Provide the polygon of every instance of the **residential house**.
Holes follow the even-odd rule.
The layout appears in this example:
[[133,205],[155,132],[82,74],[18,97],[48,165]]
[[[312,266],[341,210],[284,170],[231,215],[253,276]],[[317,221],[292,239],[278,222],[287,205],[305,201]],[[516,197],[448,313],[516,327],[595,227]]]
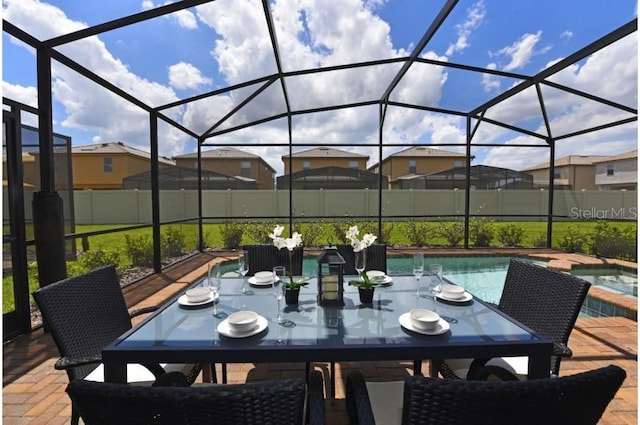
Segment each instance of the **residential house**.
[[[275,169],[260,156],[230,147],[225,147],[201,152],[202,170],[209,171],[222,175],[230,176],[242,181],[247,185],[254,185],[258,189],[274,189],[275,181]],[[173,157],[177,167],[197,169],[197,152]]]
[[[71,148],[71,154],[73,181],[73,189],[77,190],[96,189],[106,190],[111,189],[122,189],[123,178],[150,170],[151,164],[151,153],[126,145],[122,142],[103,143],[77,146]],[[54,153],[54,161],[56,184],[57,189],[67,189],[68,173],[67,148],[55,148]],[[176,164],[170,159],[165,157],[159,157],[159,169],[172,167]],[[35,154],[37,164],[39,161],[39,155]],[[35,170],[39,170],[38,163]]]
[[[377,189],[381,183],[379,175],[367,171],[366,166],[370,156],[328,147],[319,147],[294,153],[291,157],[287,154],[281,157],[284,164],[285,174],[277,178],[277,189]],[[383,187],[387,186],[386,178],[382,183]]]
[[[165,190],[197,190],[200,188],[203,190],[233,190],[256,189],[258,184],[255,180],[238,176],[234,177],[206,170],[204,170],[198,175],[197,169],[178,167],[159,170],[158,175],[160,189]],[[147,172],[142,173],[127,177],[123,181],[123,189],[129,189],[150,190],[152,181],[151,174],[148,170]]]
[[[556,159],[554,163],[554,188],[558,189],[581,190],[596,190],[597,188],[595,181],[595,162],[606,159],[606,156],[574,155],[570,155]],[[540,188],[549,188],[549,171],[550,167],[549,162],[544,162],[522,170],[521,171],[533,176],[534,182],[534,186]]]
[[638,170],[637,157],[638,149],[594,161],[595,169],[595,185],[600,190],[637,190]]
[[375,164],[368,169],[376,174],[380,169],[382,174],[387,178],[391,187],[400,188],[402,180],[409,180],[414,177],[425,175],[454,168],[465,166],[466,157],[466,153],[460,153],[422,146],[414,146],[395,153],[382,160],[381,164]]
[[[22,161],[23,183],[24,187],[39,187],[39,181],[37,177],[36,164],[35,156],[30,153],[24,152],[22,154]],[[6,186],[8,177],[7,176],[8,168],[6,155],[3,155],[2,162],[2,172],[3,186]]]
[[337,167],[360,170],[366,170],[369,156],[329,147],[319,147],[293,153],[290,162],[288,154],[281,157],[284,164],[284,175],[301,171],[329,167]]
[[[514,189],[525,190],[529,190],[533,188],[533,177],[528,174],[504,168],[482,165],[474,165],[469,168],[470,177],[469,180],[470,187],[475,190],[493,190],[497,189],[504,190],[510,190]],[[400,177],[394,181],[390,188],[395,189],[465,189],[467,186],[467,167],[456,167],[450,169],[429,174],[423,175],[413,174]]]

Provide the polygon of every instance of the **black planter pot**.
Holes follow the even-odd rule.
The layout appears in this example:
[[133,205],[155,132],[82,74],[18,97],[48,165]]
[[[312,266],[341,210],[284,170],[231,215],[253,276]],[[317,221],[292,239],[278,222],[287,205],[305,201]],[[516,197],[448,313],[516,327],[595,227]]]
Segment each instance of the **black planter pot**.
[[373,302],[374,292],[375,288],[362,288],[358,287],[359,292],[360,302],[364,304],[372,304]]
[[293,305],[298,304],[300,290],[299,288],[297,289],[286,289],[285,294],[285,300],[287,305]]

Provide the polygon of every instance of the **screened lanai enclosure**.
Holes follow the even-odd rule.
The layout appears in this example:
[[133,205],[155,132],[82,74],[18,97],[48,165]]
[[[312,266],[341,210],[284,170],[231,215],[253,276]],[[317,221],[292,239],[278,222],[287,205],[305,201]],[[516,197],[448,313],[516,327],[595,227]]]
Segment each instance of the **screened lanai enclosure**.
[[[30,285],[45,285],[68,275],[67,266],[90,252],[124,244],[126,234],[147,238],[152,254],[147,270],[159,272],[167,263],[166,234],[180,230],[184,244],[177,257],[207,249],[227,248],[221,227],[283,224],[310,236],[314,222],[328,225],[313,241],[316,246],[326,245],[332,223],[357,223],[376,232],[381,243],[412,246],[401,230],[404,223],[460,223],[463,234],[459,248],[474,247],[469,226],[476,220],[541,224],[537,246],[552,247],[558,223],[589,221],[574,208],[615,209],[614,221],[635,222],[635,194],[600,189],[557,191],[555,161],[569,155],[612,156],[637,149],[637,11],[635,1],[616,2],[615,7],[602,2],[410,0],[321,2],[252,0],[188,0],[159,5],[149,2],[89,2],[94,14],[80,17],[67,11],[63,2],[3,1],[5,206],[4,223],[5,276],[12,276],[11,304],[4,306],[5,336],[29,330]],[[116,141],[150,153],[145,168],[122,172],[119,189],[63,191],[63,173],[55,157],[55,133],[70,137],[73,146]],[[240,162],[237,172],[205,168],[202,153],[231,146],[267,163],[269,189],[261,189],[256,162]],[[296,153],[329,146],[367,159],[364,165],[307,164],[297,169]],[[74,155],[72,179],[100,179],[99,170],[120,173],[119,159],[84,168]],[[22,133],[26,127],[38,129],[37,162],[27,165]],[[196,154],[188,169],[160,167],[159,160],[187,154]],[[399,152],[422,145],[437,150],[438,155],[403,159]],[[545,177],[534,184],[522,169],[546,162]],[[574,32],[589,9],[600,18],[590,23],[588,34]],[[25,184],[25,174],[35,167],[33,183]],[[435,238],[423,245],[447,245],[446,241]],[[247,229],[240,242],[256,242]],[[455,187],[442,183],[454,179]]]

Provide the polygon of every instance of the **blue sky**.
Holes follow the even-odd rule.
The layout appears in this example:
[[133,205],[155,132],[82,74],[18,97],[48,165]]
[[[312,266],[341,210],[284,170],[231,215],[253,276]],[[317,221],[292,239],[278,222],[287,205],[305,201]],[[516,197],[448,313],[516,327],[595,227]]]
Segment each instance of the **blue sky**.
[[[65,54],[153,107],[273,73],[275,66],[260,2],[253,0],[220,0],[59,48]],[[482,0],[460,2],[420,56],[428,58],[527,75],[532,75],[638,16],[635,0],[600,1],[516,1]],[[444,3],[434,0],[280,0],[271,3],[284,70],[291,71],[369,60],[408,56]],[[72,136],[74,145],[117,141],[148,150],[148,119],[145,114],[54,62],[54,131]],[[3,18],[42,40],[162,5],[151,1],[65,1],[3,0]],[[412,67],[391,98],[436,107],[466,111],[480,105],[519,81],[485,74],[421,65]],[[637,33],[553,77],[553,81],[637,108]],[[293,108],[307,108],[344,102],[377,99],[399,68],[395,65],[290,79],[287,83]],[[294,117],[294,143],[375,143],[378,139],[378,107]],[[427,142],[459,144],[441,148],[463,153],[466,120],[451,116],[390,107],[385,123],[385,140],[395,143]],[[3,34],[3,96],[36,106],[37,100],[34,51]],[[619,112],[545,87],[544,91],[555,134],[568,133],[616,116]],[[558,143],[557,157],[572,154],[616,154],[637,148],[637,125],[632,124]],[[241,101],[245,92],[235,92],[166,112],[174,119],[197,132],[204,131]],[[475,163],[521,169],[543,161],[543,150],[503,147],[474,149]],[[535,131],[542,126],[531,91],[487,112],[487,116]],[[259,143],[287,140],[286,120],[279,120],[217,138],[215,143]],[[275,87],[268,89],[230,121],[236,124],[283,112],[282,94]],[[161,126],[160,151],[165,156],[194,152],[194,141],[180,132]],[[499,143],[540,144],[539,140],[484,124],[476,136],[480,142]],[[280,171],[282,151],[255,146],[251,151],[260,154]],[[374,159],[376,148],[358,149]],[[385,155],[401,148],[385,149]]]

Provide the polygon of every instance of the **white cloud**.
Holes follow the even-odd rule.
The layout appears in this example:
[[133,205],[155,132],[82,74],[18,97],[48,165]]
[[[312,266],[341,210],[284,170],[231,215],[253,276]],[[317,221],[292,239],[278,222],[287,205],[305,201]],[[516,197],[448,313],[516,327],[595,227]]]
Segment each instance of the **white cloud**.
[[573,32],[569,30],[565,30],[560,34],[560,38],[569,40],[569,39],[573,38]]
[[[180,27],[187,29],[194,29],[198,28],[197,18],[193,13],[186,9],[184,9],[165,16],[169,19],[174,19],[178,23]],[[142,10],[149,10],[158,7],[150,0],[143,0],[142,5]],[[173,3],[172,1],[167,1],[162,5],[167,5]]]
[[455,28],[457,32],[458,38],[455,43],[450,45],[446,52],[446,56],[450,56],[456,52],[460,52],[470,46],[469,42],[469,38],[473,30],[477,29],[484,21],[486,15],[486,11],[484,1],[481,0],[470,7],[467,11],[467,18],[463,23],[455,25]]
[[[496,92],[501,88],[500,80],[495,76],[491,74],[482,74],[482,86],[486,92]],[[492,62],[487,65],[486,68],[492,70],[496,70],[498,65]]]
[[542,36],[542,32],[541,30],[534,34],[525,34],[518,40],[509,46],[503,48],[496,52],[490,55],[495,56],[505,55],[510,59],[509,63],[502,68],[506,71],[511,71],[522,68],[529,63],[531,58],[535,55],[544,53],[550,49],[549,45],[537,51],[535,49]]
[[37,108],[38,103],[37,96],[37,89],[34,87],[27,87],[13,84],[3,81],[2,86],[2,93],[3,97],[14,100],[32,107]]
[[208,85],[212,84],[212,80],[203,76],[199,69],[192,65],[184,62],[180,62],[169,67],[169,81],[171,86],[177,89],[193,89],[204,85]]

